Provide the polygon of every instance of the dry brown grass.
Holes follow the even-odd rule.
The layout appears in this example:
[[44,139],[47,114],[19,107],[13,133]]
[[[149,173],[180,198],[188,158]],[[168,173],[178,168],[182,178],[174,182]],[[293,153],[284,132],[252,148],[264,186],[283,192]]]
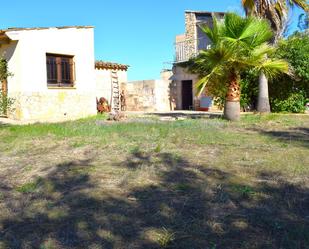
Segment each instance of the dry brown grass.
[[218,119],[193,119],[171,122],[160,122],[156,116],[128,119],[123,123],[110,123],[94,118],[60,124],[40,124],[25,126],[0,126],[0,248],[165,248],[253,249],[268,248],[303,249],[309,248],[309,167],[309,138],[309,116],[270,115],[266,116],[248,116],[238,123],[231,123]]

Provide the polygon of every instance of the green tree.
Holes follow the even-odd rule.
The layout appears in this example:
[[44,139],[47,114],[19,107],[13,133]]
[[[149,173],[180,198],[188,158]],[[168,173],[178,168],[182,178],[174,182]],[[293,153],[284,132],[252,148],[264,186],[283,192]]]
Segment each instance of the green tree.
[[[274,32],[274,36],[272,41],[275,45],[282,36],[287,24],[288,18],[288,14],[292,7],[296,6],[308,12],[309,8],[306,0],[242,0],[242,5],[246,12],[247,16],[255,16],[267,19],[269,21]],[[257,110],[260,112],[270,112],[270,108],[268,88],[268,80],[265,74],[261,73],[259,79],[259,88]]]
[[247,16],[255,16],[267,19],[269,21],[274,32],[274,37],[273,42],[276,43],[282,36],[285,29],[288,24],[288,15],[292,8],[295,6],[300,8],[307,12],[309,11],[309,6],[306,0],[242,0],[242,5],[246,12]]
[[279,58],[283,58],[287,60],[293,69],[293,77],[280,77],[274,80],[270,81],[269,87],[270,95],[270,100],[273,111],[277,111],[302,112],[306,101],[309,97],[309,36],[304,33],[297,32],[286,39],[282,40],[278,43],[278,49],[276,55]]
[[227,13],[223,22],[218,23],[215,17],[213,17],[213,27],[201,26],[202,29],[212,42],[212,46],[210,50],[201,51],[199,55],[190,62],[189,68],[192,72],[200,74],[201,79],[197,83],[198,94],[204,91],[206,85],[213,93],[213,89],[225,93],[225,98],[224,115],[227,120],[238,120],[240,116],[240,81],[241,73],[248,69],[252,68],[257,71],[262,72],[269,77],[273,77],[282,72],[288,72],[288,65],[286,61],[279,59],[272,59],[266,55],[274,53],[275,49],[267,44],[273,35],[270,27],[267,21],[254,17],[250,17],[244,18],[232,13]]

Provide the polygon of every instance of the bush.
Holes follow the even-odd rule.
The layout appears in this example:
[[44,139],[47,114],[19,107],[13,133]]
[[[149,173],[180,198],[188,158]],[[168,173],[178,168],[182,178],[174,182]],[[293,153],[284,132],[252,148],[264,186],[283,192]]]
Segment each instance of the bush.
[[273,107],[273,111],[278,112],[286,112],[299,113],[303,113],[306,109],[305,105],[308,100],[306,99],[304,95],[305,95],[304,92],[300,92],[298,93],[291,93],[289,97],[286,99],[282,100],[278,99],[274,99],[272,109]]
[[291,66],[294,76],[292,77],[284,75],[277,79],[269,82],[269,91],[272,110],[276,112],[291,112],[295,113],[300,112],[304,112],[306,101],[309,97],[309,38],[308,34],[296,32],[287,39],[280,41],[278,45],[278,49],[276,55],[279,58],[283,58],[287,60]]
[[14,110],[13,108],[14,100],[14,99],[9,97],[0,90],[0,116],[6,116],[7,112],[10,112]]
[[[4,115],[5,117],[7,114],[7,112],[9,112],[13,110],[12,105],[13,107],[14,99],[8,97],[7,94],[7,93],[2,92],[2,89],[0,89],[0,116]],[[9,76],[13,76],[12,75],[8,70],[8,64],[6,60],[5,59],[0,57],[0,82],[1,88],[3,83]]]
[[253,70],[246,70],[241,76],[241,83],[240,81],[241,89],[241,99],[240,104],[243,109],[247,109],[249,107],[250,110],[255,109],[258,93],[258,78],[259,73]]
[[0,81],[2,81],[6,79],[10,76],[12,76],[10,72],[8,70],[8,65],[7,61],[3,58],[0,57]]

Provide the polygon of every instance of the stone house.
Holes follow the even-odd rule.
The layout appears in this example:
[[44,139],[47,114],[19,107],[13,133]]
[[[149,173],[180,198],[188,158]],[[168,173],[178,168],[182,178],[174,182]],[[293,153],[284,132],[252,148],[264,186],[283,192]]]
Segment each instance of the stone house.
[[225,12],[188,11],[185,11],[185,34],[177,35],[175,41],[175,57],[173,67],[173,80],[174,96],[176,103],[176,109],[183,110],[203,110],[216,109],[212,105],[212,100],[211,96],[207,96],[207,89],[200,97],[196,97],[196,92],[194,86],[198,80],[198,76],[190,73],[184,68],[180,64],[187,61],[198,54],[200,50],[210,49],[211,43],[207,36],[202,31],[199,25],[206,24],[211,27],[212,25],[212,16],[215,15],[219,20],[223,19]]
[[[14,110],[7,116],[19,120],[62,120],[79,118],[97,114],[96,98],[109,93],[104,93],[102,85],[109,81],[109,85],[111,85],[111,71],[115,69],[116,73],[124,71],[119,68],[108,67],[106,63],[104,69],[99,62],[95,62],[94,47],[94,28],[91,26],[71,26],[69,27],[37,28],[13,28],[4,30],[0,30],[0,56],[4,58],[8,61],[8,68],[12,76],[8,78],[7,82],[8,88],[8,96],[14,99]],[[126,81],[126,76],[121,76],[122,80]]]

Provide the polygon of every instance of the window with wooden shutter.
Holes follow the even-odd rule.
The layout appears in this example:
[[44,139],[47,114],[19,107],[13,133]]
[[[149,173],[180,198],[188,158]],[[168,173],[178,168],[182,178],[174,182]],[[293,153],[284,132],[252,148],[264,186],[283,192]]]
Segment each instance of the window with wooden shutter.
[[47,82],[48,86],[63,87],[73,87],[74,85],[74,67],[73,56],[64,55],[46,54],[47,77]]

